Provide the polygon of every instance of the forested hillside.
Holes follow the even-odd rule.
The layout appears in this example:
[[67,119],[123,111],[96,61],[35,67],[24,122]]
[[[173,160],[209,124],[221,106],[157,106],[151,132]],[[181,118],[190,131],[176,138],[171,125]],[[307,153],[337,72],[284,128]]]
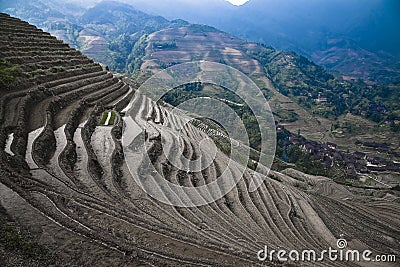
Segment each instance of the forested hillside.
[[140,41],[142,36],[164,28],[181,26],[188,23],[179,20],[171,22],[161,17],[157,16],[149,15],[135,9],[129,5],[111,1],[104,1],[91,8],[87,9],[80,8],[71,4],[76,9],[75,13],[71,12],[70,6],[63,4],[57,5],[49,2],[37,0],[30,1],[20,0],[10,3],[0,3],[1,11],[16,15],[29,21],[46,31],[50,32],[55,36],[81,51],[88,56],[101,63],[108,66],[114,71],[123,72],[127,70],[132,70],[136,56],[129,56],[135,54],[138,48],[134,45]]
[[400,4],[397,0],[374,1],[356,0],[316,1],[302,0],[251,0],[241,6],[234,6],[223,0],[121,0],[129,3],[140,10],[164,16],[169,19],[182,18],[192,23],[207,24],[246,40],[262,43],[284,51],[293,51],[308,58],[332,71],[337,71],[342,74],[356,78],[360,78],[386,84],[399,81],[400,77],[400,33],[399,29],[400,19],[398,12]]

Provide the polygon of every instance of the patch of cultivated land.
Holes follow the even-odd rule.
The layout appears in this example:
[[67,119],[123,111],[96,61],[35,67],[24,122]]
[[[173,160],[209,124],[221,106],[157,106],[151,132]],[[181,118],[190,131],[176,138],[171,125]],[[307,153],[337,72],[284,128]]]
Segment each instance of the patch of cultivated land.
[[[208,137],[205,132],[191,124],[184,125],[184,119],[137,92],[133,86],[134,97],[129,111],[133,121],[117,119],[112,127],[98,125],[104,113],[110,122],[109,111],[114,110],[116,119],[131,99],[130,89],[125,80],[103,71],[100,66],[33,26],[4,14],[0,14],[0,50],[14,51],[15,57],[7,57],[27,73],[39,68],[41,73],[14,89],[4,92],[0,100],[0,142],[3,146],[0,152],[0,201],[6,212],[18,223],[29,229],[38,244],[56,253],[61,265],[92,266],[265,266],[257,258],[257,252],[266,245],[271,249],[313,249],[320,251],[336,246],[337,238],[346,238],[350,248],[400,256],[400,213],[398,196],[394,190],[381,190],[384,194],[372,197],[357,194],[325,177],[316,177],[290,169],[280,172],[272,172],[255,192],[248,192],[253,173],[246,169],[242,176],[237,165],[227,166],[228,157],[218,150],[213,161],[199,160],[196,164],[205,168],[201,171],[191,172],[178,169],[171,164],[172,159],[183,165],[189,159],[207,159],[206,149],[200,147],[201,141]],[[160,186],[150,181],[149,160],[168,182],[179,186],[198,187],[216,180],[225,170],[240,181],[232,190],[214,202],[197,207],[185,208],[163,204],[145,193],[135,181],[140,180],[145,187]],[[197,52],[202,59],[222,58],[247,73],[260,73],[259,65],[240,52],[239,48],[242,44],[218,32],[199,32],[195,29],[181,28],[174,35],[176,46],[197,51],[183,56],[189,59]],[[18,58],[20,46],[29,52],[29,48],[45,44],[61,54],[68,51],[74,58],[32,58],[30,71]],[[124,121],[133,125],[137,134],[146,131],[144,144],[133,139],[130,157],[130,173],[122,152],[120,132]],[[307,127],[303,132],[311,136],[314,131],[324,132],[324,123],[301,112]],[[182,55],[173,51],[157,51],[149,44],[147,52],[169,62]],[[305,262],[303,266],[358,266],[349,262]],[[304,113],[286,98],[276,94],[273,101]],[[170,37],[171,32],[158,32],[148,38],[160,42]],[[226,185],[222,183],[200,197],[220,192]],[[54,73],[49,69],[56,65],[62,67],[64,71]],[[288,264],[276,261],[265,263],[270,266],[280,266]],[[202,42],[209,37],[216,43],[213,51],[211,42]],[[7,124],[7,130],[3,122],[10,117],[16,118]],[[33,114],[44,118],[31,122]],[[142,151],[143,146],[148,149],[148,159]],[[163,192],[165,197],[170,198],[172,193]],[[185,199],[193,199],[194,195],[186,195]],[[362,265],[375,266],[371,262]]]
[[107,126],[112,125],[114,124],[116,119],[116,115],[115,111],[106,111],[108,112],[104,112],[99,123],[101,125]]
[[[241,51],[245,45],[245,41],[238,39],[221,32],[214,30],[212,31],[194,26],[175,29],[167,29],[156,32],[150,35],[147,39],[148,44],[146,48],[146,55],[149,56],[141,68],[149,67],[154,68],[158,62],[158,68],[160,64],[165,65],[188,62],[195,60],[204,60],[223,63],[233,66],[245,73],[251,73],[258,74],[263,73],[262,68],[258,61],[251,58]],[[172,42],[177,46],[172,48],[158,48],[157,44],[167,43]]]

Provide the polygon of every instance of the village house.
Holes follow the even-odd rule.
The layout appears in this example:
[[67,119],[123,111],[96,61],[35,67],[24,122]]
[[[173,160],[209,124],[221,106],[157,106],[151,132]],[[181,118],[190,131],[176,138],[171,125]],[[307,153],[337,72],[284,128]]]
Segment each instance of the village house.
[[327,102],[327,98],[326,95],[325,95],[321,93],[320,94],[319,92],[318,97],[316,100],[317,103],[325,103]]

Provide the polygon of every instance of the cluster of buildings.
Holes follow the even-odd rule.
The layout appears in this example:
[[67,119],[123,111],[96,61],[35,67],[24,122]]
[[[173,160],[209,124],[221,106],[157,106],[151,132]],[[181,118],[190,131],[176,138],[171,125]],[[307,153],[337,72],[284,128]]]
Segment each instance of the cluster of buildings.
[[[304,151],[311,154],[315,160],[321,161],[325,169],[328,169],[334,166],[334,163],[338,164],[346,169],[348,176],[355,177],[359,173],[368,173],[372,171],[383,171],[400,172],[400,162],[392,161],[375,154],[356,151],[354,152],[346,152],[339,150],[336,144],[330,142],[322,143],[306,139],[303,137],[290,133],[289,138],[290,143],[299,146]],[[387,145],[374,143],[365,143],[364,146],[371,147],[381,153],[391,154],[399,159],[399,155],[391,150]]]

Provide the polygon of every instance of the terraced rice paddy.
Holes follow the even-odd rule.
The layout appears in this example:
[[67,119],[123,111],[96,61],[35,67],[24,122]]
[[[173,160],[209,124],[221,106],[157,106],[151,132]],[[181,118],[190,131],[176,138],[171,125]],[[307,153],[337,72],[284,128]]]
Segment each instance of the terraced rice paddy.
[[[135,92],[136,87],[106,71],[88,58],[47,34],[20,20],[0,14],[0,55],[19,66],[29,78],[7,91],[3,89],[0,102],[0,141],[1,145],[0,192],[1,204],[18,222],[32,230],[39,242],[59,252],[67,264],[82,266],[261,266],[265,264],[257,259],[257,252],[266,245],[271,249],[314,249],[320,251],[331,247],[336,248],[336,240],[341,237],[347,240],[351,249],[369,249],[375,254],[381,253],[400,254],[400,214],[399,203],[382,199],[373,200],[352,194],[344,186],[338,185],[328,178],[306,175],[294,170],[272,173],[257,191],[248,192],[252,172],[246,171],[235,188],[217,201],[199,207],[185,208],[166,205],[150,197],[135,182],[135,177],[145,182],[147,177],[145,155],[139,152],[132,154],[134,164],[128,168],[123,156],[120,134],[124,120],[117,113],[124,109],[133,96],[130,112],[140,132],[146,130],[145,143],[151,161],[159,173],[163,173],[168,181],[180,186],[197,187],[215,181],[227,167],[227,156],[219,151],[214,161],[200,172],[188,172],[180,170],[170,164],[171,157],[177,160],[206,158],[198,144],[207,137],[207,132],[183,121],[168,109]],[[303,266],[356,266],[356,262],[305,262]],[[106,128],[98,123],[107,114],[104,124],[112,125],[112,114],[116,115],[115,126]],[[279,266],[289,264],[277,261],[267,262],[267,266]],[[46,47],[46,56],[34,56],[42,47]],[[53,73],[49,70],[55,66],[64,68],[62,72]],[[235,167],[227,171],[234,177],[239,175]],[[177,138],[177,129],[183,129],[181,139]],[[161,147],[166,147],[167,155],[162,152]],[[38,69],[44,74],[36,75]]]
[[[240,51],[243,47],[252,46],[244,41],[230,36],[225,33],[217,31],[204,31],[195,27],[183,27],[176,29],[167,29],[156,32],[148,36],[147,40],[148,44],[146,50],[148,61],[142,65],[142,69],[149,67],[160,67],[160,63],[168,66],[173,64],[201,60],[205,60],[215,62],[219,62],[222,60],[227,64],[236,68],[243,72],[256,75],[263,73],[262,67],[259,62]],[[161,49],[154,45],[155,44],[164,42],[176,42],[176,49]]]

